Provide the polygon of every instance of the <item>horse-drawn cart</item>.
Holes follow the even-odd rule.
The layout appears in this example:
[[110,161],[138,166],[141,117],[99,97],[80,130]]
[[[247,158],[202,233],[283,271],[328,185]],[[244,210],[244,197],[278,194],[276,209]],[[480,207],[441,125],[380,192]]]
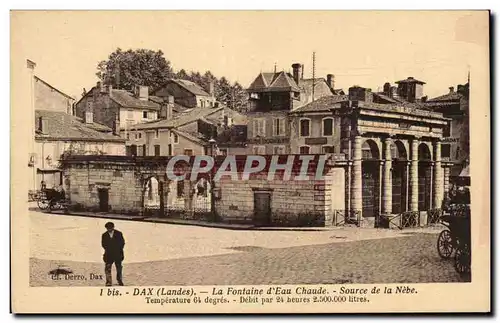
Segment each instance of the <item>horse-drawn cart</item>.
[[454,263],[455,269],[458,273],[470,273],[471,263],[471,249],[470,216],[467,215],[463,216],[449,214],[451,215],[445,215],[441,217],[441,223],[447,227],[448,229],[443,230],[438,237],[437,246],[439,255],[443,258],[450,258],[455,251]]
[[48,189],[42,189],[37,196],[37,204],[39,208],[43,211],[48,210],[46,211],[59,210],[66,210],[68,205],[68,201],[66,199],[64,190]]
[[443,258],[450,258],[455,252],[454,261],[454,265],[457,272],[468,274],[471,270],[471,235],[470,202],[470,177],[466,176],[459,176],[455,183],[454,187],[450,191],[445,201],[443,209],[444,213],[440,218],[440,222],[448,228],[440,232],[437,242],[437,247],[439,255]]

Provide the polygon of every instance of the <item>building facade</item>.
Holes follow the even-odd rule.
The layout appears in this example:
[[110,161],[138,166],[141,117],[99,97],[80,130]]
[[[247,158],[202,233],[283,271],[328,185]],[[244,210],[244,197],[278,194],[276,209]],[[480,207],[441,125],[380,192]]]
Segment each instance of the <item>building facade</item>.
[[328,74],[326,80],[322,78],[308,79],[303,78],[303,65],[297,63],[292,65],[293,75],[285,72],[261,73],[257,76],[247,90],[249,94],[248,111],[248,143],[247,154],[279,154],[294,153],[290,136],[292,132],[290,120],[287,114],[317,99],[333,96],[344,92],[334,88],[334,78],[333,74]]
[[434,111],[442,113],[446,117],[451,119],[449,126],[445,130],[445,137],[442,144],[442,156],[450,159],[453,164],[451,171],[451,177],[458,176],[462,170],[466,168],[469,164],[470,152],[469,107],[469,82],[463,85],[458,85],[456,91],[454,87],[449,87],[449,93],[440,96],[427,101],[426,105]]
[[34,75],[35,104],[36,108],[40,110],[51,111],[64,112],[69,114],[73,114],[75,99],[56,88],[40,78]]
[[64,185],[61,171],[59,167],[61,159],[63,155],[125,155],[125,140],[106,126],[94,124],[88,125],[80,119],[64,112],[40,110],[36,110],[36,118],[37,122],[35,138],[35,151],[31,166],[36,177],[34,189],[38,190],[42,188],[42,184],[49,188],[60,185]]
[[209,89],[206,90],[197,84],[188,80],[176,79],[170,79],[163,86],[157,89],[153,90],[153,95],[159,97],[166,97],[171,96],[175,98],[175,103],[189,108],[193,108],[197,107],[202,108],[207,108],[214,107],[216,102],[213,82],[209,84]]
[[111,85],[106,85],[97,81],[97,85],[83,95],[81,99],[76,104],[75,111],[75,115],[90,122],[94,122],[105,125],[111,128],[116,128],[123,132],[126,138],[129,129],[136,124],[152,121],[158,119],[161,105],[149,99],[149,87],[141,86],[136,86],[133,92],[119,89],[113,89]]
[[127,145],[127,151],[129,155],[144,156],[200,155],[206,155],[215,144],[219,149],[219,154],[236,154],[245,150],[247,131],[247,120],[245,116],[227,107],[219,106],[188,109],[183,112],[173,113],[174,103],[171,97],[166,97],[165,114],[162,106],[161,118],[155,121],[135,125],[130,129]]

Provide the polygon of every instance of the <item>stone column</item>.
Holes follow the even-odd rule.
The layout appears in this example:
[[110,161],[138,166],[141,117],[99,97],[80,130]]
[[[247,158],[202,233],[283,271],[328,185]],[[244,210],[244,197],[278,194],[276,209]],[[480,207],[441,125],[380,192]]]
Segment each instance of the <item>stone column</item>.
[[441,163],[441,144],[439,140],[434,143],[434,159],[435,163],[434,168],[434,176],[433,187],[434,185],[433,194],[434,192],[433,199],[433,206],[436,210],[436,208],[441,208],[444,195],[444,190],[443,169]]
[[392,214],[392,166],[391,145],[391,141],[389,137],[384,140],[384,158],[385,160],[383,174],[383,178],[382,201],[382,213],[388,215]]
[[417,138],[416,138],[411,141],[411,151],[410,174],[410,188],[409,211],[418,211],[418,148],[419,142]]
[[353,159],[352,174],[351,178],[352,182],[351,189],[351,210],[361,212],[362,208],[362,153],[361,149],[362,145],[362,137],[357,135],[354,139],[353,148]]

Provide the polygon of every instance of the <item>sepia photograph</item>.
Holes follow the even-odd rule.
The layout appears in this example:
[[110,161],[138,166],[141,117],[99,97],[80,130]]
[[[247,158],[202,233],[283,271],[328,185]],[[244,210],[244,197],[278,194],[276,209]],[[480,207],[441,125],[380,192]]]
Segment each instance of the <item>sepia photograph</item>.
[[[11,192],[12,286],[14,312],[157,312],[161,313],[228,312],[322,312],[489,311],[490,258],[489,139],[490,112],[489,61],[489,11],[15,11],[10,12],[11,38]],[[31,299],[60,298],[60,304],[35,305]]]

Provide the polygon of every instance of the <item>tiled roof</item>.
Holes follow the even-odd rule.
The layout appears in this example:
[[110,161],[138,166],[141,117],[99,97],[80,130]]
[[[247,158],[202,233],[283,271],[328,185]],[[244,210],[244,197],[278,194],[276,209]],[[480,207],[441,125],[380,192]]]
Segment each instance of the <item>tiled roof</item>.
[[80,119],[63,112],[54,111],[36,110],[35,114],[37,121],[39,117],[43,117],[46,121],[46,129],[44,129],[44,133],[37,132],[36,138],[40,139],[44,138],[51,139],[69,140],[88,141],[102,141],[125,142],[125,139],[115,135],[96,130],[92,127],[90,127]]
[[199,134],[192,133],[175,129],[176,130],[172,130],[172,132],[184,137],[193,142],[197,143],[201,145],[204,145],[208,143],[208,141]]
[[209,116],[224,109],[224,110],[227,115],[233,115],[238,112],[236,112],[226,107],[220,106],[216,108],[197,107],[175,115],[173,119],[169,120],[161,119],[150,122],[142,123],[134,125],[131,129],[138,129],[136,130],[145,129],[172,128],[179,127],[198,120]]
[[[233,123],[239,125],[243,125],[247,124],[248,119],[247,116],[240,113],[234,110],[228,108],[224,108],[224,115],[232,119]],[[223,120],[223,116],[221,114],[217,115],[209,115],[204,118],[209,121],[218,124],[216,123],[221,123],[225,120]]]
[[155,110],[159,110],[160,108],[159,104],[149,100],[141,100],[133,96],[133,94],[125,90],[121,90],[113,89],[111,95],[111,99],[121,106],[127,108],[135,108]]
[[463,96],[463,95],[457,92],[453,92],[451,93],[445,94],[429,100],[426,102],[432,102],[445,101],[460,100]]
[[247,90],[254,91],[291,91],[300,92],[300,90],[292,75],[283,71],[282,72],[272,73],[260,73]]
[[[184,112],[189,109],[192,109],[184,106],[175,102],[174,103],[173,111],[176,112],[181,113],[179,112]],[[164,99],[161,97],[155,96],[151,96],[150,94],[149,99],[152,101],[160,105],[164,102]]]
[[[112,128],[109,127],[103,124],[98,123],[94,121],[93,123],[85,124],[88,127],[97,131],[104,132],[112,132]],[[74,117],[78,120],[83,123],[84,122],[83,118],[78,117]]]
[[402,83],[411,83],[426,84],[425,82],[415,79],[412,77],[407,77],[409,78],[402,80],[394,82],[397,84]]
[[368,109],[378,110],[390,112],[394,112],[403,113],[411,115],[430,117],[439,118],[443,118],[443,115],[440,113],[434,112],[428,107],[422,104],[416,103],[412,103],[406,102],[394,104],[381,104],[377,103],[360,101],[359,103],[361,108]]
[[339,95],[337,96],[332,96],[322,97],[306,105],[296,109],[291,113],[314,112],[328,111],[334,108],[338,108],[341,106],[337,104],[348,100],[348,95]]
[[210,94],[205,91],[202,87],[195,83],[187,80],[179,79],[172,79],[171,81],[175,82],[176,83],[190,92],[195,95],[204,96],[210,96]]
[[390,103],[400,103],[404,102],[403,100],[399,100],[399,99],[392,98],[388,96],[383,93],[373,93],[373,96],[378,96],[379,98],[384,100]]

